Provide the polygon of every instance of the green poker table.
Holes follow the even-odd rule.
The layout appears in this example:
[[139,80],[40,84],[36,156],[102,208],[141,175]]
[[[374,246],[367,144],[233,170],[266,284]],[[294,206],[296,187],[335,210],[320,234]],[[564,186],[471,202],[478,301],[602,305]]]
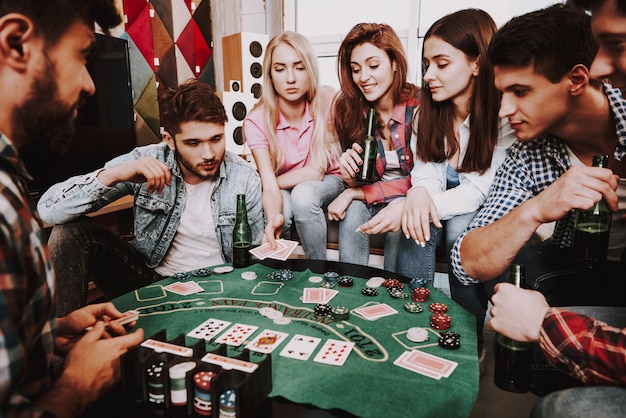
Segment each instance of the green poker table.
[[[393,299],[382,285],[377,296],[364,296],[361,291],[370,277],[396,278],[406,283],[409,279],[380,269],[330,261],[292,259],[284,261],[267,260],[227,273],[198,277],[191,275],[186,281],[194,281],[205,290],[187,297],[168,292],[163,287],[178,280],[167,278],[112,300],[120,311],[132,309],[140,312],[136,327],[143,328],[146,338],[165,329],[169,337],[186,334],[210,318],[260,327],[246,340],[251,340],[260,332],[267,329],[289,333],[288,337],[271,353],[272,389],[269,395],[272,413],[263,416],[386,417],[468,417],[477,396],[479,383],[475,318],[440,291],[431,287],[429,301],[421,303],[424,312],[412,314],[404,309],[404,304],[412,299]],[[330,316],[316,316],[313,305],[302,303],[303,288],[321,286],[308,280],[312,276],[319,276],[331,271],[354,279],[354,287],[334,287],[340,292],[328,303],[332,306],[345,306],[351,311],[346,320],[335,320]],[[458,363],[451,375],[438,380],[394,365],[395,361],[404,351],[420,350]],[[461,346],[451,351],[438,346],[439,331],[430,327],[429,305],[434,302],[446,303],[451,321],[449,330],[461,334]],[[313,362],[315,354],[328,338],[356,343],[343,367]],[[323,340],[307,361],[279,356],[280,351],[295,334],[318,337]],[[352,313],[353,309],[383,302],[395,309],[398,313],[371,321]],[[407,330],[413,327],[422,327],[428,330],[429,340],[415,344],[406,338]],[[288,324],[277,324],[259,312],[261,308],[270,306],[291,320]],[[272,279],[271,273],[279,269],[290,269],[294,278],[284,282]],[[242,272],[255,271],[257,278],[251,281],[241,279]],[[186,345],[191,346],[199,341],[186,335]],[[251,362],[256,353],[251,352]],[[407,283],[405,290],[410,294]]]

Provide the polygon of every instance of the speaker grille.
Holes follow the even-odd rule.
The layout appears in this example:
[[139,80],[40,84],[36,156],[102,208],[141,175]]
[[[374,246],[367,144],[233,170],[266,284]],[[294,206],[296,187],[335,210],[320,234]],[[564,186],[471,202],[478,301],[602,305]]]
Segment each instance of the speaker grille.
[[263,54],[263,47],[260,42],[256,41],[254,41],[250,43],[249,48],[250,53],[253,57],[258,58]]
[[244,143],[243,137],[242,128],[241,126],[238,126],[234,129],[233,134],[233,139],[236,144],[240,146],[242,146]]
[[259,99],[261,97],[262,93],[262,85],[258,83],[254,83],[251,88],[251,92],[253,95],[255,99]]
[[243,102],[239,101],[238,101],[233,104],[232,109],[232,113],[234,118],[239,121],[243,121],[247,114],[247,110],[246,106]]
[[263,72],[261,63],[255,62],[251,64],[250,69],[250,73],[253,77],[257,79],[261,78]]

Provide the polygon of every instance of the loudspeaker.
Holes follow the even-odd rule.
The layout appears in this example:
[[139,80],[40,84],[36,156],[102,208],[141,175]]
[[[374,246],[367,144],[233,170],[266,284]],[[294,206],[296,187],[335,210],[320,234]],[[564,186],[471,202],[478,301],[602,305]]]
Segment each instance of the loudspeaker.
[[225,127],[226,145],[227,150],[239,155],[243,155],[249,152],[244,140],[242,127],[244,118],[248,115],[257,101],[252,93],[226,91],[216,93],[221,99],[228,117],[228,121]]
[[262,91],[262,78],[264,69],[262,67],[265,49],[269,40],[268,35],[244,32],[240,32],[222,38],[223,61],[224,73],[224,88],[227,92],[232,90],[234,80],[238,82],[242,92],[251,93],[256,99],[260,98]]

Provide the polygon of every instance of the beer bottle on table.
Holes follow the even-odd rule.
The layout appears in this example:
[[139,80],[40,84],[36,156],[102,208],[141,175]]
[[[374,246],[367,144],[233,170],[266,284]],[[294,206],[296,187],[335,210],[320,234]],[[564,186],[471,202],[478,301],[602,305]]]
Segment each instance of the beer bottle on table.
[[244,194],[237,194],[237,210],[235,223],[233,233],[233,267],[239,268],[249,266],[251,263],[251,257],[249,251],[251,249],[252,241],[252,235],[251,228],[248,222],[247,216],[247,212]]
[[377,142],[375,136],[375,128],[376,112],[375,108],[369,108],[367,114],[366,130],[360,144],[360,145],[363,150],[360,156],[363,162],[361,169],[357,175],[357,183],[363,183],[370,184],[374,183],[376,168],[377,146]]
[[[531,343],[517,341],[500,334],[496,332],[495,336],[494,353],[495,359],[494,382],[498,388],[512,392],[521,393],[529,392],[530,386]],[[510,270],[509,282],[520,288],[524,278],[525,272],[524,266],[517,264],[511,264]]]
[[[576,217],[574,241],[574,245],[579,262],[587,267],[592,268],[594,264],[600,261],[606,260],[607,255],[611,218],[611,211],[603,197],[589,209],[576,211]],[[608,156],[594,155],[592,166],[608,168]]]

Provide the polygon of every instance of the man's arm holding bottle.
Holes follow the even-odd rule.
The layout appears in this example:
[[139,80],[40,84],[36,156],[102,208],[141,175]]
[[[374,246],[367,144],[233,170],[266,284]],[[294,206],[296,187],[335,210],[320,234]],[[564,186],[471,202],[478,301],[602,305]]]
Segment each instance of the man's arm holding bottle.
[[491,319],[488,324],[491,329],[517,341],[538,342],[547,359],[570,375],[590,385],[626,385],[626,329],[619,329],[592,318],[563,309],[550,308],[543,295],[536,291],[517,288],[509,283],[500,283],[495,286],[495,293],[492,298]]
[[613,211],[617,210],[617,196],[615,192],[617,185],[617,178],[610,170],[596,167],[578,166],[569,169],[553,183],[535,196],[528,199],[492,223],[482,221],[483,214],[498,211],[489,207],[506,198],[507,190],[496,191],[501,195],[490,196],[486,206],[472,223],[470,230],[459,237],[452,252],[452,261],[455,272],[462,282],[472,283],[472,279],[485,281],[495,278],[505,270],[525,243],[530,239],[540,225],[561,219],[572,210],[589,208],[603,197]]

